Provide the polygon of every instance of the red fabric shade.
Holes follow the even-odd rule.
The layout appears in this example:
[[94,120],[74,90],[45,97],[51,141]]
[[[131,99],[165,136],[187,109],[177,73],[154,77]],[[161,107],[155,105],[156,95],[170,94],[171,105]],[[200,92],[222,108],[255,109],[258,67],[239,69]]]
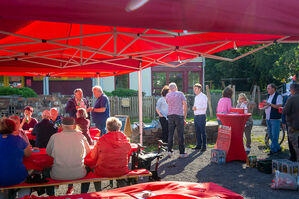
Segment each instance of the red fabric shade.
[[[199,56],[209,57],[219,59],[223,58],[211,55],[217,52],[232,48],[276,41],[287,38],[279,35],[242,34],[232,33],[200,33],[177,31],[171,31],[137,28],[126,28],[103,26],[73,24],[52,22],[34,21],[15,32],[1,31],[0,32],[7,37],[0,39],[0,75],[12,75],[35,76],[43,75],[73,77],[79,76],[84,77],[89,77],[118,75],[136,71],[156,65],[163,65],[173,67],[177,67]],[[180,64],[173,64],[170,62],[176,62]]]
[[[196,1],[172,0],[151,0],[139,9],[131,12],[124,11],[129,0],[112,0],[108,1],[90,0],[65,1],[2,0],[0,10],[0,75],[13,75],[36,76],[42,75],[76,77],[74,76],[89,77],[117,75],[135,71],[156,65],[163,65],[173,67],[177,67],[186,63],[199,56],[224,60],[233,61],[240,58],[227,59],[211,55],[224,50],[249,45],[263,44],[270,45],[276,42],[299,42],[299,5],[297,0],[269,0],[261,1],[257,0],[245,1],[230,0],[224,1],[219,0],[209,1],[200,0]],[[178,64],[170,64],[181,61],[184,63]]]
[[107,1],[95,0],[78,0],[74,1],[70,0],[55,0],[47,1],[25,0],[2,0],[0,10],[1,19],[40,20],[70,23],[99,25],[116,26],[136,28],[148,28],[176,30],[183,30],[209,32],[224,32],[239,33],[262,34],[274,34],[294,36],[299,36],[298,28],[299,26],[299,7],[298,0],[241,0],[209,0],[211,1],[203,0],[190,1],[182,0],[151,0],[139,9],[128,13],[125,9],[130,0],[111,0]]

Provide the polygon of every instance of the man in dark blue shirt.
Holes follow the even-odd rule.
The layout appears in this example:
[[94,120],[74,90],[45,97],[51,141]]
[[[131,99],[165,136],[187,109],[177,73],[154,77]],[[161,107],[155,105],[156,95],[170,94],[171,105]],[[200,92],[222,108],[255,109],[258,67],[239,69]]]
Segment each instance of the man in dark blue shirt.
[[110,116],[109,104],[109,100],[108,98],[103,92],[102,88],[99,86],[94,86],[92,89],[94,96],[96,99],[94,106],[87,109],[88,112],[92,111],[91,112],[92,119],[96,126],[101,132],[101,136],[105,134],[106,134],[106,121]]

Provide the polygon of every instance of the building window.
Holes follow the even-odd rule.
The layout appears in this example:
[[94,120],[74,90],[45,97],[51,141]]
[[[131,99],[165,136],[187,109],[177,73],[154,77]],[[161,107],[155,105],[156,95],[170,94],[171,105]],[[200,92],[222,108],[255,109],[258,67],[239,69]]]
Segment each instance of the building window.
[[123,74],[125,75],[120,75],[114,76],[115,80],[115,89],[122,88],[129,88],[129,74]]
[[179,91],[183,91],[183,73],[181,72],[169,72],[169,83],[174,82],[176,83]]
[[198,72],[193,72],[189,71],[188,74],[188,94],[193,94],[194,90],[193,92],[193,86],[195,83],[199,83],[201,82],[200,79],[200,73]]
[[160,93],[163,87],[167,84],[166,73],[167,72],[155,72],[153,73],[152,74],[153,87],[152,91],[154,95],[160,95]]
[[192,66],[183,66],[176,68],[164,67],[162,66],[152,67],[152,94],[155,95],[160,95],[161,89],[162,89],[164,85],[168,85],[169,83],[174,82],[178,85],[178,90],[183,92],[186,94],[193,94],[193,85],[196,83],[200,83],[202,84],[201,80],[202,72],[201,63],[197,63],[193,62],[195,63],[188,63]]

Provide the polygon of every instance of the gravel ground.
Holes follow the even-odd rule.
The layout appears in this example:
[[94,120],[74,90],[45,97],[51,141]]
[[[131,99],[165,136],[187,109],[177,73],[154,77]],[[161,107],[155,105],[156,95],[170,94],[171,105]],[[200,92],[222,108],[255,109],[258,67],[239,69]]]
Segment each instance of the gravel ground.
[[[241,195],[246,199],[251,199],[256,198],[261,199],[284,198],[291,199],[299,198],[299,191],[277,190],[271,190],[270,185],[274,175],[261,173],[255,168],[248,168],[245,163],[239,161],[235,161],[220,165],[210,163],[210,156],[212,147],[211,145],[204,153],[187,148],[185,152],[189,153],[189,157],[184,159],[178,159],[179,153],[176,149],[172,158],[166,157],[166,153],[159,165],[159,175],[163,181],[177,181],[200,182],[212,182]],[[252,132],[253,141],[252,144],[252,149],[250,155],[255,155],[259,158],[267,158],[269,157],[265,151],[264,143],[260,142],[265,134],[265,127],[258,125],[260,122],[255,122]],[[285,151],[271,157],[273,159],[288,158],[288,150],[287,143],[285,140],[284,145]],[[67,186],[60,186],[55,195],[64,195],[66,191]],[[109,182],[103,182],[101,187],[106,187],[104,190],[110,189]],[[80,189],[80,185],[75,185],[75,194],[79,193]],[[95,192],[93,185],[92,183],[89,192]],[[146,182],[147,178],[140,181]]]

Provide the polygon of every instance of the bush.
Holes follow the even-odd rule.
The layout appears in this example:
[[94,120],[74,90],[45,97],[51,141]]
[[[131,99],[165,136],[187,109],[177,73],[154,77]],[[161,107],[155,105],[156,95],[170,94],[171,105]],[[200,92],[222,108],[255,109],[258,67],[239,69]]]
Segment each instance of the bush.
[[[137,96],[138,96],[138,91],[130,89],[118,88],[120,89],[117,89],[111,92],[112,96],[124,97]],[[143,91],[142,95],[144,96],[145,94]]]
[[216,90],[215,88],[214,90],[210,90],[210,93],[222,93],[222,90],[218,89]]
[[1,96],[18,95],[26,98],[31,97],[37,97],[37,93],[30,88],[24,87],[18,88],[4,87],[0,87],[0,96]]
[[111,92],[105,91],[103,91],[106,96],[113,96]]

